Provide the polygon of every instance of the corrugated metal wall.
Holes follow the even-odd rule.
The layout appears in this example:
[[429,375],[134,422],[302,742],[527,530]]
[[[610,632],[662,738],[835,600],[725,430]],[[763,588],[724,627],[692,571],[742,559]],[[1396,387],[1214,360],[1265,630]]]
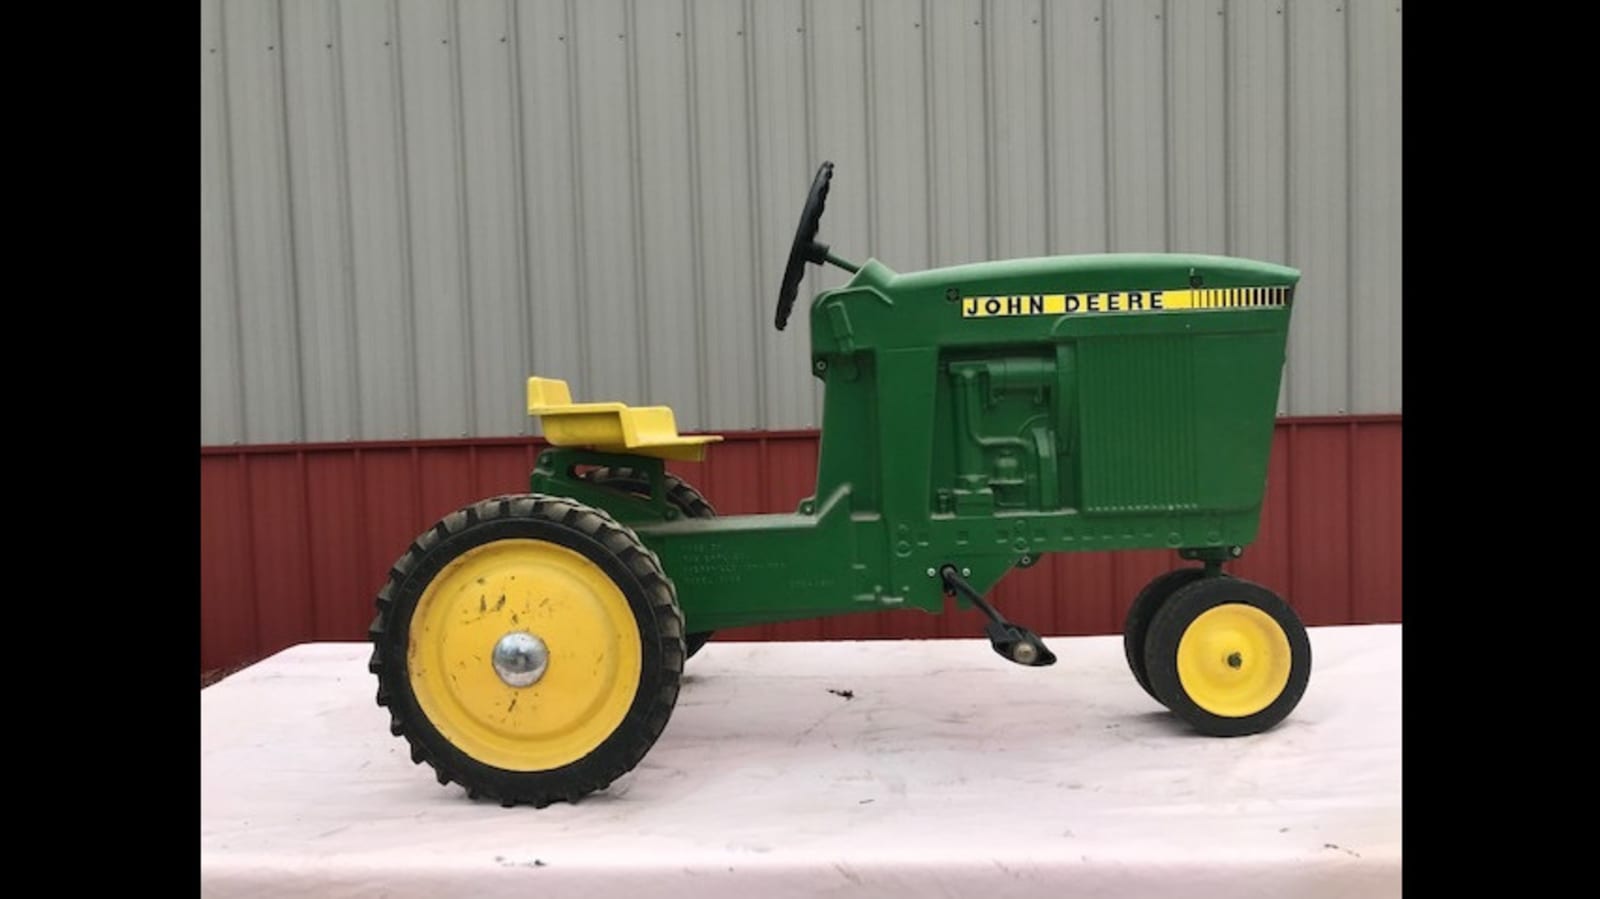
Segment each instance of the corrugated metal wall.
[[[307,640],[362,640],[374,613],[373,598],[399,551],[439,517],[479,497],[525,490],[537,447],[526,437],[381,444],[213,448],[201,452],[201,671],[226,668]],[[1274,438],[1259,539],[1230,570],[1279,591],[1311,625],[1401,621],[1401,424],[1395,416],[1348,416],[1280,422]],[[1175,552],[1159,551],[1053,554],[1032,568],[1008,575],[991,596],[1003,611],[1044,634],[1118,634],[1133,596],[1153,575],[1179,565]],[[668,466],[701,489],[723,515],[789,511],[814,489],[818,445],[815,431],[733,435],[702,463]],[[979,636],[983,622],[975,610],[937,616],[898,609],[726,631],[718,639],[786,639]]]
[[[1281,410],[1291,415],[1400,412],[1400,2],[1393,0],[798,0],[455,0],[202,0],[202,445],[527,434],[521,383],[530,372],[570,379],[579,397],[672,404],[684,429],[796,428],[817,424],[819,395],[806,370],[806,333],[771,329],[776,286],[810,175],[824,157],[839,165],[821,236],[848,257],[876,256],[899,271],[989,258],[1099,251],[1203,251],[1285,262],[1303,268]],[[839,272],[813,272],[806,293],[839,283]]]

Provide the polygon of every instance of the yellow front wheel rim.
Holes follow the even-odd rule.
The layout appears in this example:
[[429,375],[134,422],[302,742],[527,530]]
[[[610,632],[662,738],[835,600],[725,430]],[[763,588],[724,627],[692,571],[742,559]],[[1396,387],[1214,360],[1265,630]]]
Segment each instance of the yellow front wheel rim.
[[[409,682],[422,712],[450,743],[478,762],[511,771],[545,771],[575,762],[595,750],[621,725],[637,693],[642,671],[642,640],[631,606],[617,585],[593,560],[571,549],[545,541],[519,538],[494,541],[467,550],[444,567],[421,595],[412,614],[407,657]],[[494,668],[493,651],[499,642],[513,634],[532,634],[547,649],[548,658],[535,683],[514,687]]]
[[1283,693],[1291,674],[1292,652],[1286,632],[1272,616],[1257,607],[1242,603],[1229,603],[1212,607],[1195,618],[1184,631],[1177,650],[1177,672],[1182,689],[1195,704],[1207,712],[1224,717],[1245,717],[1264,711]]

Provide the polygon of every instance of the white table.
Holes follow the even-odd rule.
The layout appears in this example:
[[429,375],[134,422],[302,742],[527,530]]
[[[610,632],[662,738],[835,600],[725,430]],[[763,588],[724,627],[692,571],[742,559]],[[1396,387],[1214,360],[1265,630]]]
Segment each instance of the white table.
[[1267,734],[1229,740],[1194,736],[1142,692],[1126,668],[1119,637],[1049,639],[1060,660],[1054,668],[1026,669],[1002,661],[983,640],[764,644],[712,643],[694,659],[668,729],[637,769],[581,803],[536,809],[469,801],[460,786],[441,787],[387,731],[387,713],[375,705],[365,643],[295,646],[201,692],[201,890],[207,896],[628,897],[980,896],[987,898],[1081,896],[1398,896],[1401,865],[1401,626],[1313,628],[1314,667],[1306,697],[1287,721]]

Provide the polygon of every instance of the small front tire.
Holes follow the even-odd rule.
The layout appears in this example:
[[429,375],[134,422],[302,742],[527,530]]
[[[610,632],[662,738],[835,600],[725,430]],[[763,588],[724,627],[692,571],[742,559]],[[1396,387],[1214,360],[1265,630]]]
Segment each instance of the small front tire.
[[1145,640],[1144,659],[1150,685],[1157,699],[1198,731],[1213,736],[1238,736],[1259,733],[1279,724],[1297,706],[1309,681],[1312,659],[1307,630],[1291,607],[1273,592],[1252,582],[1230,577],[1201,578],[1175,591],[1154,615]]
[[1137,682],[1150,695],[1160,701],[1151,687],[1145,666],[1144,649],[1150,623],[1158,609],[1177,591],[1204,576],[1204,567],[1186,567],[1167,572],[1153,578],[1137,595],[1126,616],[1123,635],[1126,661]]

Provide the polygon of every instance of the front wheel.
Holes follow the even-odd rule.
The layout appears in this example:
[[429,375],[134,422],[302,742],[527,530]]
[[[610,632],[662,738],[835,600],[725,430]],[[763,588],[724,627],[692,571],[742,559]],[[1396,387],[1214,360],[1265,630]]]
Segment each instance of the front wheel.
[[1155,697],[1195,729],[1212,736],[1239,736],[1263,732],[1281,722],[1299,703],[1308,682],[1312,659],[1307,630],[1290,606],[1270,590],[1240,578],[1201,578],[1174,592],[1152,618],[1144,647],[1145,668]]
[[1144,650],[1150,624],[1156,612],[1175,592],[1204,576],[1205,568],[1196,566],[1176,569],[1156,576],[1138,594],[1129,609],[1124,626],[1124,640],[1125,658],[1137,682],[1152,697],[1160,701],[1150,684],[1145,665]]

